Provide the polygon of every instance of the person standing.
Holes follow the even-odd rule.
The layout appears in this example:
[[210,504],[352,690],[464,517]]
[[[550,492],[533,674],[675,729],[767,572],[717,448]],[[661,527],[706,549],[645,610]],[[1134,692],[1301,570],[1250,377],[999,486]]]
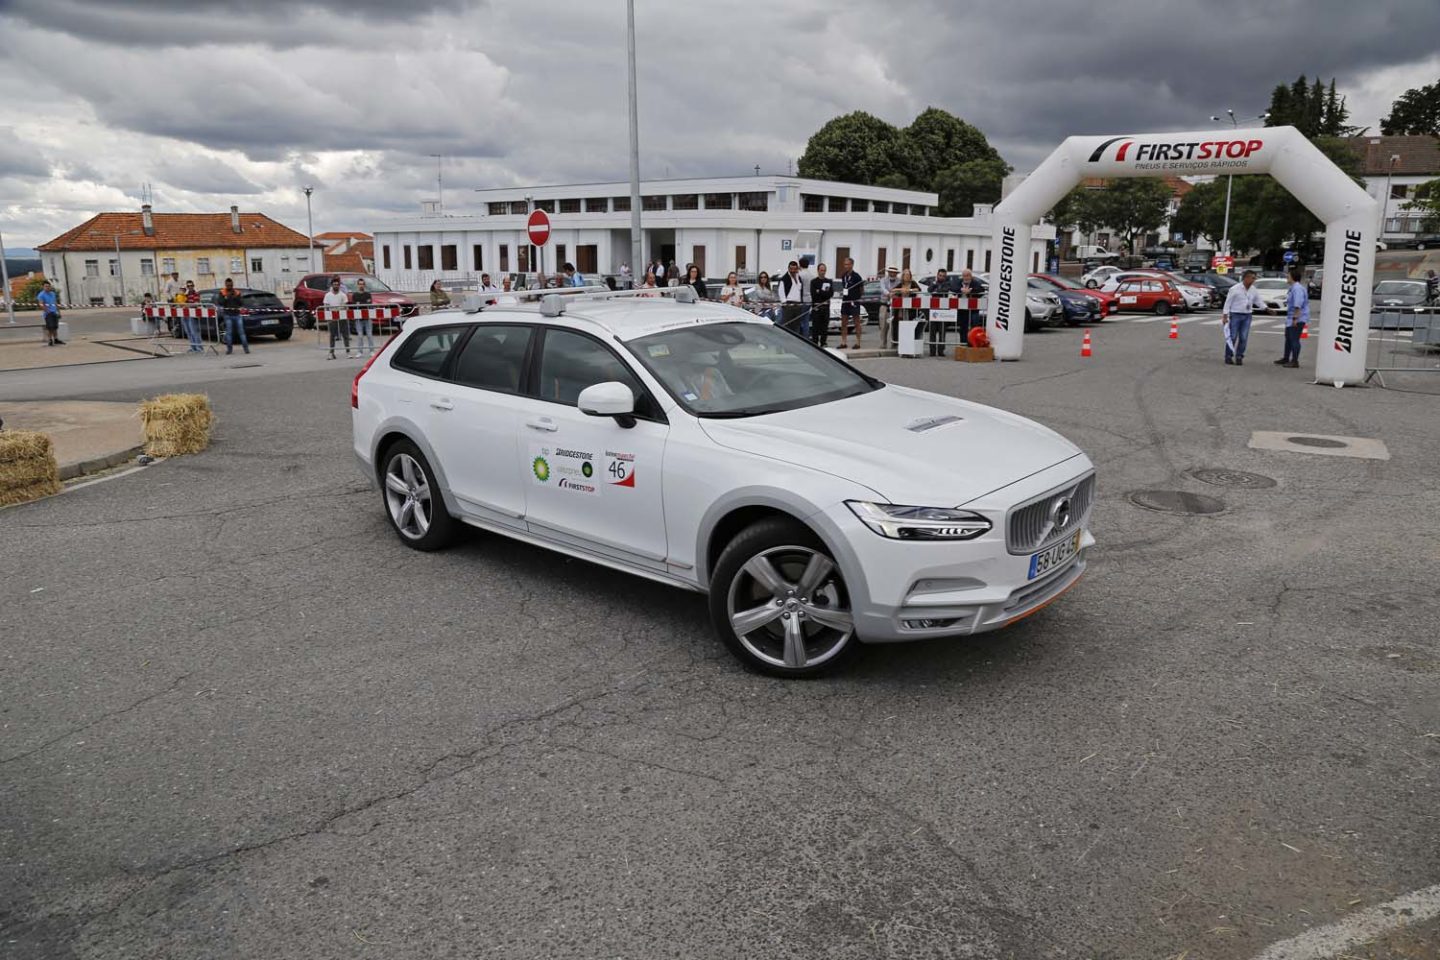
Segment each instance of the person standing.
[[855,348],[860,350],[864,316],[861,300],[864,292],[865,280],[854,268],[853,258],[846,257],[841,265],[843,271],[837,279],[841,292],[840,349],[848,349],[847,340],[847,332],[849,325],[853,323],[855,330]]
[[685,280],[685,284],[691,287],[695,292],[698,298],[703,300],[708,298],[708,288],[704,280],[701,276],[698,266],[692,264],[687,267],[687,274]]
[[65,345],[64,341],[59,338],[58,331],[60,316],[58,308],[58,299],[50,281],[46,280],[36,298],[42,313],[44,342],[46,346]]
[[[932,357],[944,356],[947,333],[947,322],[942,319],[936,319],[932,310],[927,321],[927,354]],[[956,295],[950,276],[944,268],[939,268],[928,292],[937,297],[950,297]]]
[[881,302],[878,309],[879,331],[882,348],[888,348],[891,343],[890,333],[891,325],[891,292],[898,282],[898,266],[891,265],[886,268],[885,274],[880,281],[880,290]]
[[[956,286],[956,296],[966,300],[978,300],[986,295],[986,287],[984,282],[974,276],[970,268],[964,268]],[[969,331],[975,327],[984,325],[984,317],[980,310],[962,307],[960,320],[961,326],[960,332],[962,340],[968,341]]]
[[786,274],[782,275],[778,287],[778,298],[781,304],[781,326],[795,333],[800,334],[804,307],[804,284],[799,274],[799,263],[793,259],[788,265]]
[[176,296],[181,292],[183,288],[180,282],[178,272],[175,272],[167,277],[162,289],[162,302],[167,303],[172,303],[176,302]]
[[432,312],[443,309],[448,308],[451,304],[450,298],[441,286],[439,279],[433,281],[429,289],[430,303]]
[[159,337],[161,333],[162,322],[160,317],[153,315],[153,309],[156,304],[155,296],[147,291],[142,298],[142,315],[153,337]]
[[628,263],[621,263],[619,271],[620,278],[619,285],[621,289],[630,289],[632,286],[632,280],[631,271]]
[[1287,295],[1287,304],[1284,334],[1284,345],[1282,358],[1273,362],[1279,365],[1290,368],[1298,368],[1301,349],[1300,337],[1310,319],[1308,289],[1301,279],[1302,274],[1300,269],[1291,269],[1289,277],[1291,282]]
[[830,303],[834,293],[835,281],[827,275],[827,264],[819,263],[816,269],[816,275],[810,282],[811,313],[810,320],[810,336],[811,342],[823,348],[827,346],[830,315]]
[[778,323],[779,317],[774,306],[778,299],[767,272],[761,271],[758,276],[757,285],[752,293],[753,301],[760,306],[757,314]]
[[245,354],[250,353],[244,319],[241,313],[243,302],[242,294],[234,285],[233,279],[227,278],[217,298],[217,303],[225,331],[226,355],[232,354],[237,332]]
[[[194,315],[185,315],[182,320],[189,342],[189,352],[196,353],[204,353],[201,320],[197,310]],[[184,290],[176,296],[188,307],[197,308],[201,305],[200,296],[194,285],[194,281],[186,281]]]
[[584,287],[586,283],[584,276],[578,272],[572,263],[567,262],[562,265],[562,271],[565,277],[564,285],[572,287]]
[[1258,291],[1252,290],[1256,274],[1254,270],[1246,270],[1242,275],[1242,282],[1231,287],[1227,295],[1222,314],[1222,329],[1225,339],[1225,365],[1243,365],[1253,312],[1257,309],[1265,310],[1265,304]]
[[744,295],[743,288],[738,281],[737,273],[733,271],[727,275],[725,284],[721,287],[720,296],[721,301],[731,306],[743,307],[744,301]]
[[[356,355],[362,357],[368,357],[374,350],[373,326],[375,322],[367,310],[362,310],[360,317],[356,322],[357,326]],[[356,288],[352,296],[352,302],[364,308],[370,307],[373,303],[373,295],[367,288],[364,278],[356,278]]]
[[[906,268],[900,273],[900,278],[891,290],[890,298],[908,298],[918,296],[922,291],[921,287],[914,279],[910,269]],[[912,318],[915,314],[914,309],[908,306],[896,309],[892,314],[892,328],[896,335],[897,344],[899,335],[899,324]],[[920,332],[917,326],[916,333]]]
[[[348,320],[333,317],[328,321],[329,333],[329,352],[328,359],[336,359],[335,346],[337,335],[343,338],[347,359],[354,357],[351,348],[349,324]],[[330,290],[323,296],[323,306],[333,308],[343,308],[349,304],[349,295],[342,289],[340,278],[332,278]]]

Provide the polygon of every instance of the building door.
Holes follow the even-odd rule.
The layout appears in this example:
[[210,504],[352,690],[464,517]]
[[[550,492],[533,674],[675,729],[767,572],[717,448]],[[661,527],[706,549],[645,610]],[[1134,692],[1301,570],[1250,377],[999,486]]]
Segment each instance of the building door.
[[696,245],[692,247],[692,257],[691,262],[698,268],[699,276],[703,278],[707,275],[706,270],[706,247],[703,245]]
[[883,276],[885,272],[887,264],[887,255],[888,251],[886,247],[879,247],[877,251],[877,276]]
[[948,249],[946,252],[946,268],[947,272],[954,272],[955,249]]
[[675,260],[676,248],[674,243],[668,244],[661,244],[659,249],[660,251],[659,256],[664,266],[668,268],[669,264]]
[[598,246],[593,244],[577,245],[576,252],[576,264],[578,272],[587,275],[598,273]]
[[556,244],[555,262],[553,272],[558,273],[561,267],[567,260],[567,246],[564,244]]
[[902,258],[901,268],[902,270],[911,269],[911,248],[905,246],[902,250]]
[[746,256],[747,252],[745,245],[737,245],[735,248],[734,269],[738,272],[743,272],[746,270],[747,262]]
[[844,261],[852,255],[849,246],[836,248],[834,269],[832,275],[838,275],[843,269]]
[[965,265],[966,269],[973,269],[974,265],[974,249],[967,249],[966,254]]

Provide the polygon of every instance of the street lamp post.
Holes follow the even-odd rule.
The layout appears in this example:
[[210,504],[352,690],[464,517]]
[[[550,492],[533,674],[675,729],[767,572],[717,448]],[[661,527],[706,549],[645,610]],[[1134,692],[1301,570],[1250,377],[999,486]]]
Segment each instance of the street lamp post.
[[632,283],[643,278],[642,267],[641,204],[639,172],[638,105],[637,88],[634,0],[627,0],[628,109],[629,115],[631,236],[631,271]]
[[120,234],[117,232],[114,236],[114,241],[116,257],[117,272],[119,281],[121,306],[125,301],[125,283],[123,269],[123,260],[120,247]]
[[1386,222],[1391,191],[1391,184],[1394,167],[1401,157],[1397,154],[1392,154],[1389,158],[1386,181],[1380,204],[1380,219],[1376,236],[1382,238]]
[[311,207],[311,197],[314,187],[306,186],[302,188],[306,198],[307,212],[307,240],[308,244],[307,255],[307,265],[311,273],[323,271],[323,263],[320,270],[316,270],[313,263],[314,255],[313,226]]
[[[1231,201],[1233,182],[1233,175],[1227,175],[1227,190],[1220,252],[1225,255],[1230,255],[1230,243],[1228,233],[1230,219]],[[1238,128],[1238,121],[1232,109],[1227,109],[1225,118],[1215,115],[1211,115],[1212,122],[1219,122],[1226,119],[1232,124],[1232,128]],[[1256,119],[1264,120],[1269,117],[1269,112],[1257,115]]]

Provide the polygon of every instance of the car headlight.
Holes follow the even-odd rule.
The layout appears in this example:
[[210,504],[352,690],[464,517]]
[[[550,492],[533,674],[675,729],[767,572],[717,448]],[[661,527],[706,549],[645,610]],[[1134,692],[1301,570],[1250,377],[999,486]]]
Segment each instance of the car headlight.
[[911,540],[970,540],[980,537],[992,529],[992,523],[983,516],[970,511],[950,508],[883,504],[859,501],[847,501],[847,505],[863,523],[875,532],[890,539]]

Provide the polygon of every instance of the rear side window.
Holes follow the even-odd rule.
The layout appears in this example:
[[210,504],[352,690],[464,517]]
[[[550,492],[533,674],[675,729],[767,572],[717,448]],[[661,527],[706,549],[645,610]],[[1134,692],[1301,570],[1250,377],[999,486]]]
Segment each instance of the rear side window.
[[417,332],[402,343],[391,362],[392,367],[427,376],[439,377],[452,349],[464,333],[465,327],[450,326],[428,328]]
[[327,291],[330,285],[328,277],[322,276],[316,276],[305,281],[305,285],[312,290],[323,291]]
[[519,391],[525,358],[531,335],[531,328],[526,326],[477,325],[456,360],[453,378],[458,383],[475,388],[514,393]]

